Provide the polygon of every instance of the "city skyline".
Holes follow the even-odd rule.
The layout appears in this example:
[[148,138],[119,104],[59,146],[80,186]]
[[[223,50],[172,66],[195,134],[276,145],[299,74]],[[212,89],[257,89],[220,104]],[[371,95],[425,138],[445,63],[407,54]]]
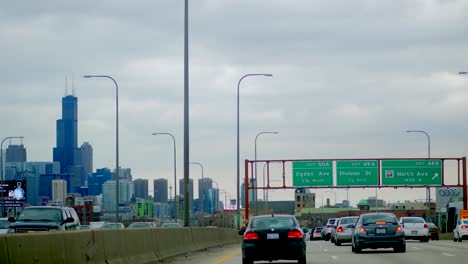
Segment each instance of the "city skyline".
[[[294,4],[274,0],[267,8],[260,0],[229,2],[203,0],[191,3],[190,14],[190,160],[203,163],[206,176],[218,182],[222,188],[235,196],[236,84],[245,73],[272,72],[273,78],[245,79],[240,90],[240,143],[241,177],[244,159],[254,159],[254,136],[262,131],[278,131],[279,135],[258,138],[258,159],[421,158],[427,157],[427,142],[424,135],[405,133],[411,129],[427,131],[431,138],[431,156],[435,158],[467,156],[468,125],[463,118],[468,115],[468,77],[456,73],[468,70],[467,36],[464,27],[468,21],[468,3],[464,1],[417,1],[413,2],[373,1],[298,1]],[[93,145],[94,167],[115,169],[115,115],[113,85],[107,82],[81,80],[83,74],[110,74],[119,81],[121,106],[121,167],[131,168],[135,178],[149,179],[150,188],[155,178],[164,178],[173,184],[172,142],[164,137],[151,137],[153,131],[172,132],[177,140],[177,180],[183,176],[183,116],[182,3],[142,1],[138,8],[129,3],[115,3],[110,10],[89,0],[79,3],[31,3],[26,10],[18,3],[5,3],[0,22],[1,49],[9,51],[1,67],[6,77],[0,80],[0,120],[3,137],[13,135],[24,136],[23,144],[28,149],[28,161],[52,161],[51,152],[56,140],[54,121],[61,118],[60,99],[66,86],[73,87],[80,101],[78,142],[89,142]],[[389,201],[425,199],[424,189],[380,189],[377,195]],[[375,189],[334,190],[338,201],[348,198],[353,201],[374,195]],[[269,191],[270,198],[276,200],[292,199],[294,191]],[[196,187],[200,169],[191,165],[190,174]],[[316,190],[324,198],[335,199],[335,195],[324,190]],[[236,23],[240,16],[248,27]],[[258,172],[260,186],[262,171],[259,165]],[[281,175],[275,174],[272,180],[279,180]]]

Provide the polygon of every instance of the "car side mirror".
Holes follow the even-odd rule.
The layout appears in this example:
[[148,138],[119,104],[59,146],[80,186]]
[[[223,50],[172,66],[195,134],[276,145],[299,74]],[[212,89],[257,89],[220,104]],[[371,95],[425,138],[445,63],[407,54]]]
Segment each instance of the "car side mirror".
[[16,221],[14,217],[9,217],[8,220],[10,223],[14,223]]
[[69,217],[65,219],[62,223],[62,225],[66,223],[73,223],[74,221],[75,220],[71,217]]

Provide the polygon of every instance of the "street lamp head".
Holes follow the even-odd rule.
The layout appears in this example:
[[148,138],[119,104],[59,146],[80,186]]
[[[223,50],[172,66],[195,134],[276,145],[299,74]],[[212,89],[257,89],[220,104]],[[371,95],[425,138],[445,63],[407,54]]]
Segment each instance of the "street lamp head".
[[272,77],[274,75],[270,74],[262,74],[267,77]]
[[152,135],[159,135],[159,133],[152,133]]
[[94,76],[90,75],[84,75],[83,78],[92,78]]
[[468,72],[466,71],[462,71],[457,74],[462,74],[463,75],[468,74]]

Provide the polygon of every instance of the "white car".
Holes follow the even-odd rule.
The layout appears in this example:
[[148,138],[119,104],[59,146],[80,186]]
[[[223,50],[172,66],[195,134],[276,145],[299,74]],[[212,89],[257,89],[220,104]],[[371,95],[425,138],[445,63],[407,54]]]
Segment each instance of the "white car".
[[409,239],[420,240],[420,242],[428,242],[430,238],[429,229],[428,225],[422,217],[401,217],[400,219],[400,223],[404,229],[404,233],[405,239]]
[[453,231],[453,240],[454,242],[459,241],[457,242],[462,242],[463,239],[468,239],[468,219],[462,219],[458,220],[456,228]]

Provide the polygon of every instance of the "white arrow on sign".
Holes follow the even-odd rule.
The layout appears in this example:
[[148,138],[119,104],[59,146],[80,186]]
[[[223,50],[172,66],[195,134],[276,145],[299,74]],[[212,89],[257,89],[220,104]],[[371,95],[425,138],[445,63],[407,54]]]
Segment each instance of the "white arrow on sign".
[[434,180],[439,177],[439,174],[437,173],[436,172],[432,178],[432,180]]

